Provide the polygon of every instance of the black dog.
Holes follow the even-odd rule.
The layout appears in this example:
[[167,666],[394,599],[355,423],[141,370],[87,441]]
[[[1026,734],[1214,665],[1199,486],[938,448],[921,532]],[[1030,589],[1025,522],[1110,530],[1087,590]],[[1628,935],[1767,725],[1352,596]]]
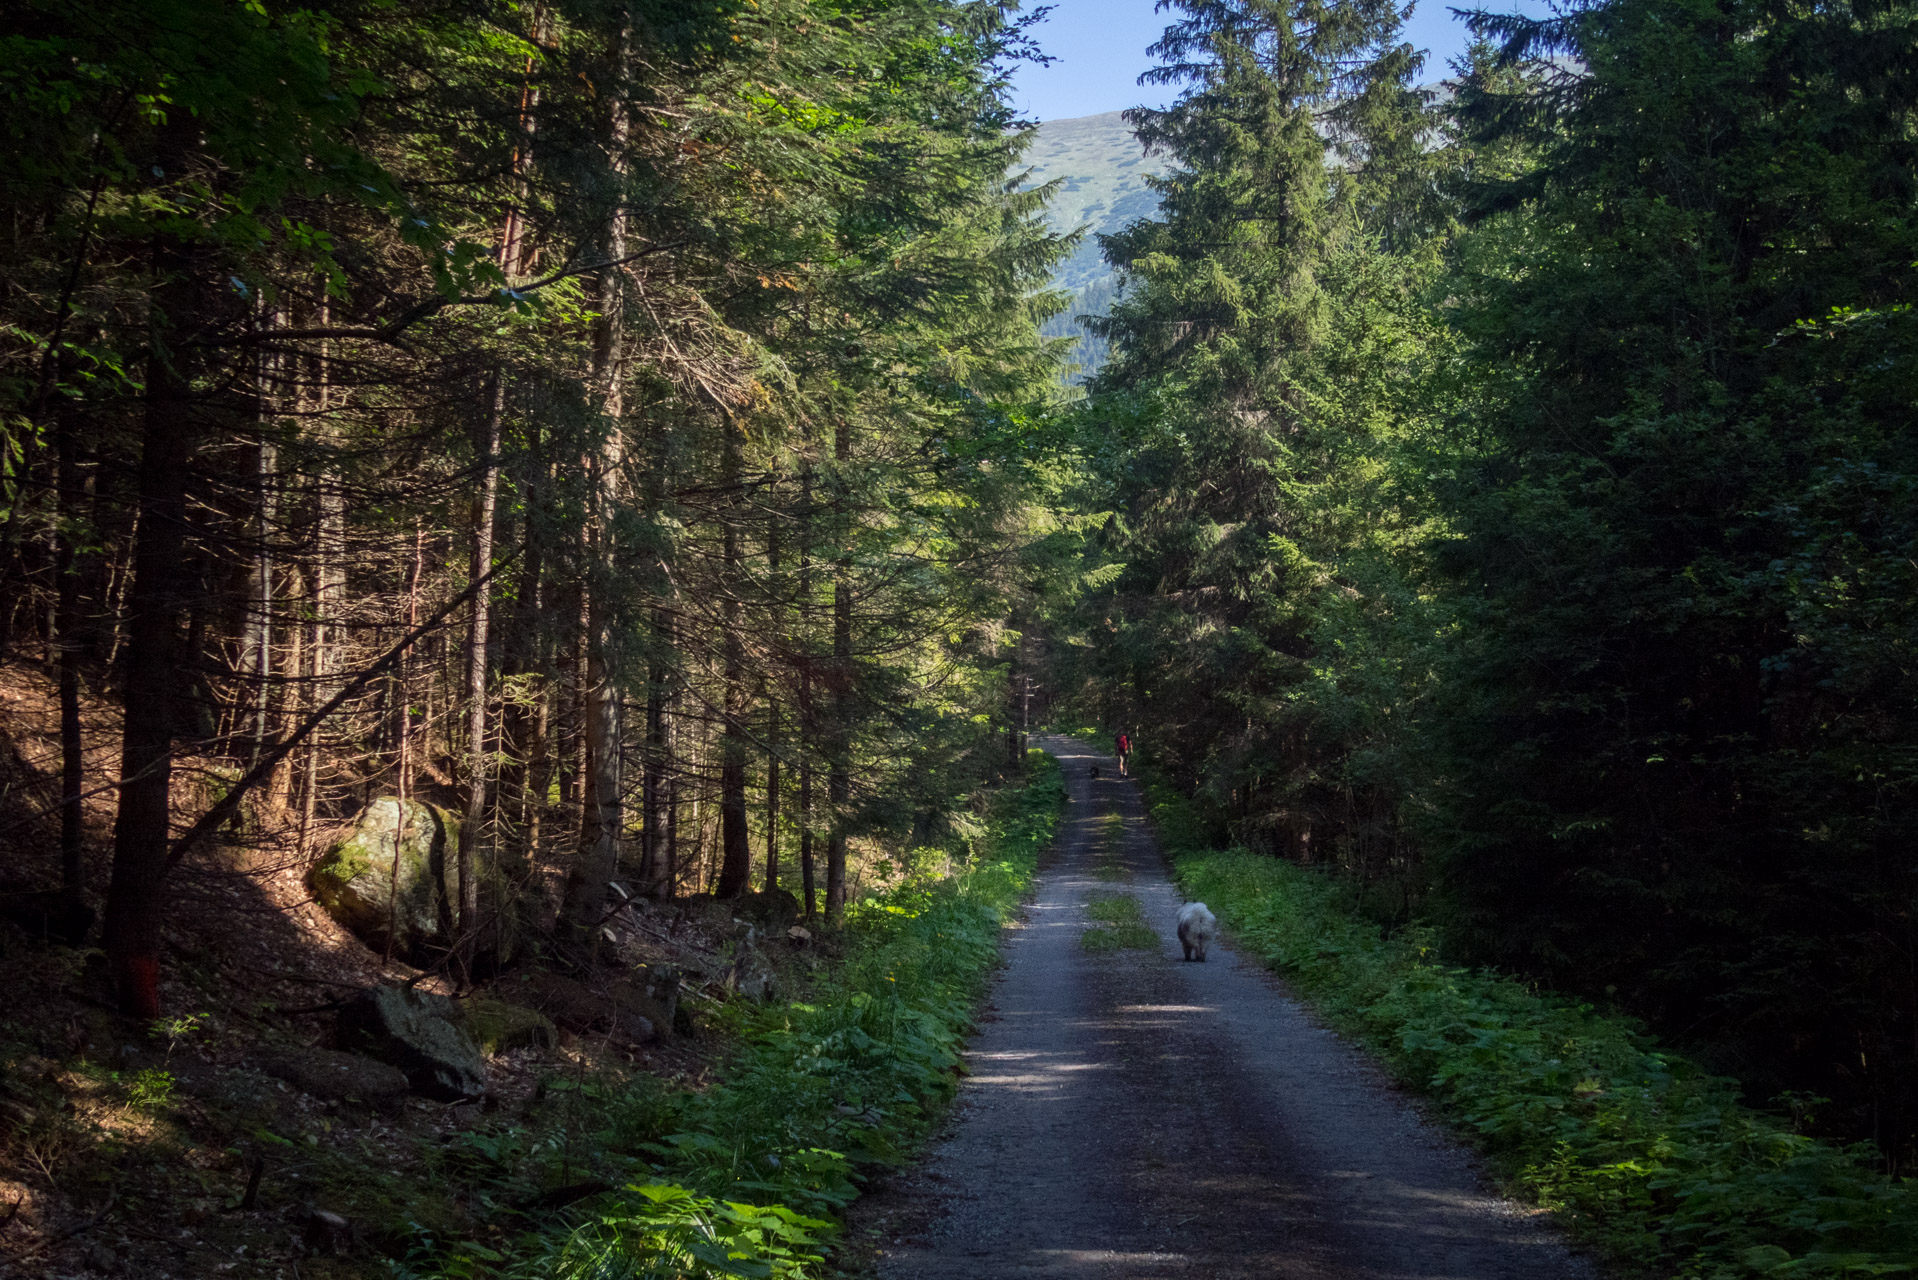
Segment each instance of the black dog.
[[1100,767],[1096,764],[1091,766],[1090,773],[1090,777],[1094,780],[1100,779]]

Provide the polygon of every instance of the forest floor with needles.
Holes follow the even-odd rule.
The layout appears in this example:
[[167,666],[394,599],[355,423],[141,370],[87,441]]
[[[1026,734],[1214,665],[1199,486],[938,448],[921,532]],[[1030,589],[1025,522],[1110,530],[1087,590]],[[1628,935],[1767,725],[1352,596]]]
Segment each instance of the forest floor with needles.
[[[150,1028],[118,1015],[99,952],[48,944],[26,918],[40,886],[58,882],[58,704],[53,680],[35,663],[0,666],[0,961],[7,975],[6,1007],[0,1010],[0,1277],[252,1277],[307,1280],[392,1275],[388,1259],[417,1249],[421,1240],[495,1242],[579,1197],[570,1186],[585,1190],[595,1128],[639,1086],[696,1094],[710,1086],[729,1045],[714,1016],[732,995],[724,981],[738,931],[709,900],[690,907],[635,902],[610,920],[605,971],[581,984],[524,964],[477,992],[540,1007],[541,978],[595,988],[647,963],[680,969],[684,1025],[647,1040],[569,1028],[565,1012],[550,1007],[549,1042],[488,1053],[486,1097],[452,1104],[406,1095],[375,1104],[308,1091],[298,1064],[332,1049],[335,1015],[345,999],[380,982],[461,995],[448,977],[384,957],[349,934],[314,902],[288,831],[249,832],[248,846],[211,849],[182,865],[167,933],[163,1023]],[[109,874],[114,795],[107,791],[86,798],[88,882],[103,890]],[[108,705],[89,698],[83,706],[87,761],[94,776],[110,776],[119,727]],[[801,986],[832,945],[823,938],[787,955],[769,947],[782,988]],[[310,843],[323,849],[340,826],[330,822]],[[180,787],[203,782],[189,759]]]

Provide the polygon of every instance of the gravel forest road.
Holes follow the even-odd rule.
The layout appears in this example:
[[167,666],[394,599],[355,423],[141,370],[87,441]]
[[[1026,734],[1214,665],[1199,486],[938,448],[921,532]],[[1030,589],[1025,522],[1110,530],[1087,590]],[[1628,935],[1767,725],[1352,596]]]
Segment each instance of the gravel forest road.
[[[1026,1278],[1270,1280],[1596,1280],[1591,1264],[1565,1247],[1545,1221],[1488,1192],[1470,1154],[1421,1119],[1371,1062],[1319,1025],[1258,966],[1215,944],[1209,963],[1182,963],[1172,924],[1180,901],[1146,826],[1136,785],[1116,777],[1115,761],[1070,738],[1035,739],[1062,763],[1070,799],[1061,848],[1041,876],[1023,927],[1011,932],[1007,960],[967,1059],[970,1069],[948,1138],[935,1149],[917,1182],[934,1190],[925,1229],[883,1246],[877,1267],[884,1280],[1022,1280]],[[1090,894],[1118,889],[1135,893],[1160,941],[1156,951],[1087,952],[1080,944]]]

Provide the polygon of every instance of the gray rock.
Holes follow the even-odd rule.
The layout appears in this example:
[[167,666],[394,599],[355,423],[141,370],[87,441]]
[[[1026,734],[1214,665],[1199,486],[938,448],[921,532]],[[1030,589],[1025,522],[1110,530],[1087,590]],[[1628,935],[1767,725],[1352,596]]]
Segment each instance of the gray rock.
[[342,1042],[364,1048],[370,1054],[402,1070],[414,1092],[445,1101],[482,1096],[486,1088],[484,1059],[478,1044],[457,1025],[453,1003],[445,997],[397,986],[379,986],[365,992],[340,1012],[339,1026]]
[[726,977],[726,986],[741,997],[758,1002],[764,1002],[772,996],[777,982],[777,971],[758,949],[748,947],[742,949],[735,959]]
[[273,1050],[262,1055],[258,1064],[265,1072],[323,1100],[356,1103],[383,1110],[396,1107],[409,1089],[408,1077],[396,1067],[358,1054],[322,1049]]
[[313,1207],[307,1211],[301,1243],[309,1254],[334,1255],[349,1251],[357,1241],[357,1232],[351,1222],[339,1214]]
[[663,1032],[676,1025],[683,974],[678,967],[667,964],[643,964],[638,966],[633,984],[654,1007],[649,1012]]
[[[306,877],[316,899],[333,918],[374,949],[384,950],[391,932],[394,951],[423,964],[451,947],[458,895],[458,817],[448,809],[409,799],[403,831],[398,800],[388,795],[369,802],[352,831],[323,855]],[[510,874],[490,856],[479,859],[481,925],[474,943],[475,960],[486,966],[505,965],[520,949],[524,941],[523,906]]]
[[411,956],[442,936],[443,916],[448,899],[443,883],[448,853],[456,848],[457,826],[449,814],[430,805],[407,801],[404,827],[397,797],[383,797],[373,800],[362,813],[352,833],[327,851],[308,874],[308,883],[318,901],[334,919],[370,945],[384,948],[391,932],[394,949]]

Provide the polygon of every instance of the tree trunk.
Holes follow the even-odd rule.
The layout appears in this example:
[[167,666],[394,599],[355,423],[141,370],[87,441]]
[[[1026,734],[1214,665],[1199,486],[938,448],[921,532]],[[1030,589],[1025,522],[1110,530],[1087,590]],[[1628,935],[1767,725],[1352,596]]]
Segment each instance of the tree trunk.
[[517,594],[503,665],[514,695],[503,701],[501,711],[502,753],[505,759],[499,784],[499,802],[529,857],[537,852],[539,818],[550,779],[545,769],[544,712],[550,701],[544,606],[544,539],[538,514],[544,478],[536,429],[519,486],[524,515]]
[[[747,813],[746,784],[749,746],[745,730],[746,694],[739,600],[743,582],[737,522],[729,511],[724,518],[722,599],[721,603],[724,680],[724,718],[721,777],[721,865],[715,894],[722,899],[736,898],[750,890],[751,859]],[[725,427],[725,458],[721,484],[736,499],[741,471],[738,425],[728,416]]]
[[[273,663],[274,568],[272,540],[277,511],[277,451],[274,441],[278,356],[262,354],[257,365],[260,437],[256,453],[255,501],[257,514],[251,603],[247,619],[244,663],[253,687],[253,720],[250,759],[256,762],[265,750],[269,729]],[[277,328],[278,312],[270,308],[263,313],[264,328]]]
[[[343,613],[346,588],[344,495],[335,460],[329,459],[321,465],[316,484],[317,534],[314,561],[314,614],[309,651],[313,705],[325,705],[339,686],[341,628],[335,625]],[[322,755],[320,734],[316,731],[306,747],[305,787],[298,853],[304,862],[317,809]],[[328,357],[324,340],[313,358],[312,388],[309,399],[311,415],[331,444],[327,422],[330,406]],[[323,326],[330,318],[330,304],[322,298],[316,318]]]
[[[810,920],[817,917],[817,899],[813,820],[814,798],[814,777],[808,744],[802,736],[799,787],[800,859],[804,915]],[[810,674],[802,674],[802,702],[810,696]]]
[[[478,857],[487,799],[487,682],[491,586],[477,590],[472,601],[467,651],[468,743],[468,795],[459,838],[457,861],[459,905],[457,928],[459,960],[464,973],[470,973],[480,923]],[[482,473],[471,548],[469,580],[476,582],[491,570],[502,422],[506,391],[503,376],[495,375],[483,443]]]
[[768,698],[768,734],[766,808],[766,852],[764,888],[768,893],[779,888],[780,857],[779,824],[780,796],[780,762],[779,755],[781,731],[780,709],[777,699]]
[[59,541],[57,559],[60,736],[62,757],[60,845],[63,931],[69,946],[81,945],[90,926],[90,914],[85,902],[86,880],[84,857],[84,749],[79,703],[82,642],[80,556],[76,546],[79,540],[81,474],[73,410],[68,406],[57,416],[57,489]]
[[677,713],[679,698],[676,688],[668,696],[668,724],[667,759],[664,786],[665,858],[663,899],[669,902],[677,897],[679,876],[679,776],[677,757],[680,722]]
[[586,650],[584,586],[576,574],[558,592],[559,623],[558,630],[562,647],[556,675],[557,687],[554,694],[556,719],[554,768],[557,772],[559,800],[569,810],[580,802]]
[[[400,891],[399,887],[400,851],[405,843],[412,771],[410,723],[411,718],[408,656],[402,655],[396,667],[395,686],[397,710],[395,784],[397,814],[394,835],[394,857],[389,871],[387,933],[384,957],[389,964],[392,960],[399,931]],[[417,627],[419,590],[424,564],[424,526],[416,521],[415,547],[407,588],[407,630],[409,634]]]
[[[105,944],[120,1006],[128,1014],[148,1021],[160,1015],[158,984],[169,837],[171,756],[182,657],[180,635],[186,604],[189,512],[187,498],[189,471],[199,443],[200,423],[192,399],[189,347],[169,348],[175,334],[189,329],[201,311],[199,265],[187,245],[162,233],[153,246],[154,274],[138,486],[139,531],[129,597],[128,651],[123,699],[123,740],[113,865],[105,916]],[[157,171],[177,174],[195,138],[190,115],[175,110],[160,130]]]
[[661,808],[667,760],[666,714],[668,669],[665,654],[672,642],[671,622],[666,610],[655,611],[654,628],[655,652],[649,665],[646,716],[646,748],[643,765],[642,798],[642,853],[640,877],[643,893],[658,900],[671,896],[669,877],[663,875],[663,837]]
[[1018,626],[1019,618],[1015,615],[1008,620],[1008,628],[1017,634],[1008,660],[1007,681],[1005,750],[1007,771],[1016,775],[1024,768],[1024,750],[1021,732],[1021,715],[1022,701],[1020,684],[1024,669],[1024,632]]
[[[769,691],[767,699],[767,719],[768,749],[767,753],[766,850],[764,889],[770,893],[778,888],[780,843],[779,836],[781,718],[778,698]],[[781,586],[780,575],[780,551],[776,516],[769,515],[767,525],[768,584],[775,610],[779,608]]]
[[799,520],[798,644],[799,680],[798,730],[800,858],[804,915],[809,921],[817,918],[817,902],[815,878],[813,753],[817,740],[817,721],[813,695],[811,611],[813,586],[812,561],[813,471],[809,461],[802,470],[802,491]]
[[[593,328],[593,380],[598,391],[602,442],[592,462],[593,491],[585,547],[588,581],[585,741],[586,749],[585,794],[580,846],[569,875],[563,919],[575,943],[589,944],[618,863],[622,818],[620,774],[622,704],[616,607],[618,568],[615,543],[616,512],[621,498],[624,460],[621,317],[624,269],[613,265],[602,272],[598,284],[598,314]],[[608,89],[610,112],[607,143],[614,202],[608,214],[602,247],[607,262],[619,262],[627,253],[628,216],[624,186],[630,119],[625,102],[631,77],[631,18],[614,46],[615,75]]]
[[836,532],[841,541],[835,568],[833,615],[832,712],[828,788],[831,827],[827,850],[826,899],[827,921],[838,921],[846,902],[847,812],[850,803],[852,675],[852,637],[851,530],[847,508],[845,468],[850,458],[850,426],[842,419],[836,431],[835,456],[840,468],[835,482]]

